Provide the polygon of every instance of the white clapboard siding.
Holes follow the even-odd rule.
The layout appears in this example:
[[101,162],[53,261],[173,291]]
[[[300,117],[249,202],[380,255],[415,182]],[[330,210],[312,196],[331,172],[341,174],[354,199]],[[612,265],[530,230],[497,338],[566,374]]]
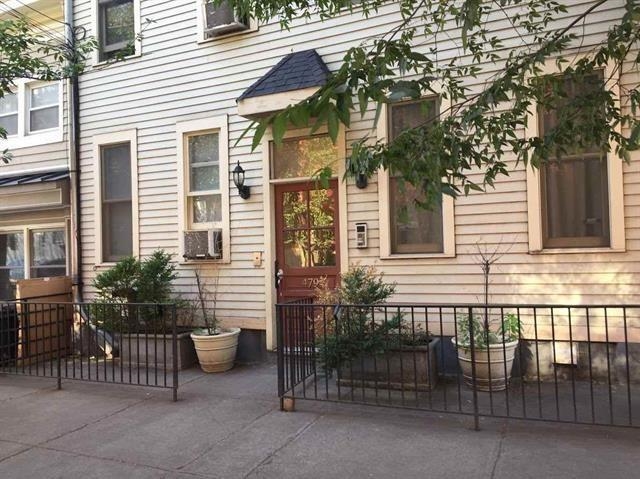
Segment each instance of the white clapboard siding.
[[[96,275],[95,226],[92,136],[136,127],[138,134],[139,221],[140,252],[144,257],[158,247],[178,255],[176,122],[229,114],[230,166],[241,160],[252,195],[247,201],[240,199],[230,179],[231,263],[218,266],[220,281],[218,304],[222,318],[272,321],[266,309],[265,268],[252,265],[253,252],[265,252],[264,229],[270,218],[264,218],[262,164],[262,151],[251,151],[251,134],[236,143],[250,122],[238,116],[235,99],[289,52],[315,48],[332,71],[338,68],[346,50],[371,37],[385,33],[400,20],[397,4],[386,5],[368,20],[358,13],[344,14],[325,22],[296,20],[290,31],[281,31],[277,23],[260,26],[259,31],[197,44],[195,0],[141,0],[141,17],[153,21],[143,32],[142,55],[117,64],[90,69],[81,77],[81,190],[83,273],[87,284]],[[374,264],[398,285],[397,300],[440,302],[477,302],[482,294],[483,278],[477,260],[476,242],[507,251],[494,267],[491,282],[491,298],[496,301],[547,302],[640,302],[640,160],[624,166],[625,212],[627,247],[626,253],[528,254],[526,174],[521,165],[497,183],[495,189],[455,200],[456,258],[380,259],[380,233],[377,177],[372,177],[366,190],[358,190],[350,180],[347,188],[348,202],[340,207],[348,214],[348,253],[350,263]],[[584,23],[584,49],[602,39],[612,22],[622,15],[623,0],[610,0]],[[505,49],[522,47],[523,41],[511,28],[507,11],[493,14],[491,27],[504,41]],[[347,145],[365,135],[376,137],[371,110],[362,118],[356,113],[346,136]],[[453,39],[460,37],[456,25],[447,25],[438,47],[439,62],[445,62],[461,53]],[[75,21],[92,35],[91,0],[75,1]],[[194,298],[193,267],[181,265],[177,289],[188,298]],[[355,223],[365,221],[369,228],[369,249],[355,249]],[[560,24],[565,25],[594,1],[575,0]],[[488,78],[500,71],[501,65],[490,65],[480,78],[469,80],[468,85],[477,91]],[[640,77],[637,73],[621,79],[626,88],[635,87]],[[213,267],[204,266],[204,275],[213,277]]]

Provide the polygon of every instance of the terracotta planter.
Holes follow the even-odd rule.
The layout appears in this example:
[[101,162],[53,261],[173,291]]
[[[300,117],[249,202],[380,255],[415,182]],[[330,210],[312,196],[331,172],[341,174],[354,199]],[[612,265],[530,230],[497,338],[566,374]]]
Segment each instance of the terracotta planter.
[[216,335],[197,335],[191,332],[191,337],[194,343],[199,363],[203,371],[208,372],[225,372],[233,367],[236,355],[238,343],[238,339],[240,332],[240,328],[232,328]]
[[471,348],[458,345],[453,337],[451,341],[457,349],[459,362],[465,382],[470,387],[482,391],[501,391],[506,389],[510,379],[515,355],[515,351],[518,345],[518,341],[488,345],[488,348],[474,348],[474,358],[476,379],[474,384],[472,373],[472,361]]
[[434,389],[437,382],[437,365],[436,350],[438,346],[439,338],[430,339],[429,345],[413,346],[406,346],[399,349],[392,349],[384,354],[377,356],[363,356],[345,364],[338,369],[338,380],[341,386],[358,387],[366,387],[384,389],[428,391]]

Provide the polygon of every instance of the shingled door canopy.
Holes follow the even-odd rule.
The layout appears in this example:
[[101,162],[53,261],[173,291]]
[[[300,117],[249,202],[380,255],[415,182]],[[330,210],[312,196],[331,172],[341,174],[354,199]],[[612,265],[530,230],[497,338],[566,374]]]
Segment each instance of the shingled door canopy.
[[325,84],[330,74],[329,70],[318,53],[314,49],[292,53],[286,56],[268,72],[248,88],[237,100],[239,115],[250,118],[262,116],[283,109],[292,104],[298,103],[314,93]]

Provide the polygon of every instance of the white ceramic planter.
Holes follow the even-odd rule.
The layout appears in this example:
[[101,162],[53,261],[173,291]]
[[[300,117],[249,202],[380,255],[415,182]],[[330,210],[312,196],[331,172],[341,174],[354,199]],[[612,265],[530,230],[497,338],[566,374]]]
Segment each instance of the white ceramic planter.
[[460,346],[456,343],[455,338],[451,338],[452,342],[457,349],[459,362],[465,382],[470,387],[482,391],[500,391],[505,390],[511,377],[511,373],[518,341],[489,345],[489,348],[474,348],[474,358],[476,379],[474,383],[472,372],[471,348]]
[[236,355],[238,343],[238,339],[240,332],[240,328],[232,328],[216,335],[198,335],[191,333],[191,337],[194,343],[200,365],[203,371],[208,372],[225,372],[233,367]]

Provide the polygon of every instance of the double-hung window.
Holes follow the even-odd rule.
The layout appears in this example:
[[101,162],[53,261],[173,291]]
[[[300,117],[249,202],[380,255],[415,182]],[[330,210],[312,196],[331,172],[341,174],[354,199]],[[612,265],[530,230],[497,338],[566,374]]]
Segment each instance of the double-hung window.
[[[380,254],[382,258],[416,258],[436,256],[455,256],[454,215],[453,198],[443,195],[442,201],[427,209],[419,205],[424,198],[418,190],[400,178],[393,171],[379,170],[378,175],[380,223]],[[378,138],[382,141],[392,141],[408,129],[427,125],[438,117],[442,99],[432,96],[414,100],[396,102],[383,105],[381,119],[378,128]]]
[[[609,222],[607,156],[606,149],[601,145],[594,144],[584,147],[566,145],[566,151],[541,167],[541,181],[543,244],[544,248],[569,247],[605,247],[610,245]],[[566,97],[563,101],[572,102],[580,95],[588,94],[591,89],[603,87],[602,73],[583,78],[580,82],[565,80]],[[541,137],[554,129],[558,122],[558,111],[554,109],[545,109],[541,107],[538,114],[539,127]]]
[[137,240],[138,236],[137,227],[137,152],[136,130],[128,131],[98,136],[94,137],[94,153],[97,161],[95,170],[98,175],[96,191],[96,246],[98,250],[98,263],[105,263],[116,262],[124,257],[137,254]]
[[0,128],[4,129],[7,136],[14,136],[18,134],[18,120],[19,116],[18,99],[18,94],[11,92],[9,93],[5,93],[4,97],[0,98]]
[[29,92],[28,97],[28,131],[31,133],[58,128],[59,124],[59,111],[60,107],[59,102],[59,83],[52,83],[43,85],[36,85],[28,88]]
[[217,117],[181,122],[176,123],[177,139],[179,202],[179,216],[181,249],[183,256],[186,251],[185,236],[197,231],[197,235],[204,235],[204,231],[217,231],[220,235],[219,240],[222,246],[221,257],[209,258],[226,262],[230,261],[229,186],[228,128],[226,115]]
[[136,36],[139,32],[138,7],[139,0],[95,0],[97,3],[97,26],[99,42],[99,61],[106,61],[114,58],[119,55],[124,56],[132,55],[136,53]]
[[16,79],[15,88],[10,92],[6,92],[0,100],[0,126],[6,133],[6,140],[0,139],[0,151],[6,148],[13,150],[33,146],[63,141],[62,115],[63,87],[62,82],[50,82],[34,81],[26,79]]
[[[434,205],[432,209],[426,209],[418,206],[417,202],[422,198],[416,188],[400,179],[391,172],[389,180],[390,243],[392,254],[403,253],[442,253],[444,248],[443,239],[442,203]],[[438,100],[434,96],[416,101],[391,104],[388,111],[388,122],[389,140],[393,141],[405,130],[422,126],[431,121],[437,116]]]
[[132,202],[130,142],[101,146],[102,200],[102,234],[103,260],[113,262],[133,253],[132,234]]
[[222,202],[220,186],[219,132],[210,132],[187,134],[186,138],[189,174],[188,179],[188,196],[189,223],[193,226],[221,223],[222,219]]
[[[556,155],[540,167],[539,171],[527,168],[527,183],[529,226],[529,247],[531,252],[576,252],[597,248],[624,250],[625,245],[624,222],[622,163],[618,158],[608,158],[608,145],[577,141],[558,145]],[[579,112],[580,105],[599,89],[605,88],[618,96],[618,88],[613,80],[614,76],[609,67],[580,78],[565,78],[563,82],[564,95],[560,98],[554,98],[546,105],[540,105],[535,112],[536,118],[529,118],[528,135],[543,137],[554,134],[554,130],[562,118],[572,122],[589,121]],[[556,74],[550,64],[545,73]]]

